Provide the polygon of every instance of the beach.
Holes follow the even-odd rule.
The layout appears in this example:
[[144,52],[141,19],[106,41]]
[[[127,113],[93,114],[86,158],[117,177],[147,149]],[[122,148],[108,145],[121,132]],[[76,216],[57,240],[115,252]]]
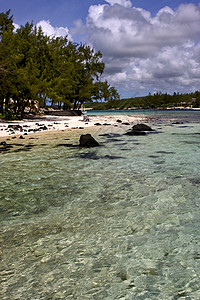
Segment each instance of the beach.
[[85,129],[96,126],[123,126],[128,124],[131,125],[145,120],[146,118],[139,116],[138,117],[134,116],[121,115],[117,116],[96,116],[98,115],[90,116],[54,116],[45,115],[43,116],[36,116],[31,119],[25,119],[21,121],[8,121],[0,120],[0,140],[10,137],[11,138],[20,136],[25,138],[28,135],[38,134],[45,133],[51,133],[57,131],[70,131],[76,129]]

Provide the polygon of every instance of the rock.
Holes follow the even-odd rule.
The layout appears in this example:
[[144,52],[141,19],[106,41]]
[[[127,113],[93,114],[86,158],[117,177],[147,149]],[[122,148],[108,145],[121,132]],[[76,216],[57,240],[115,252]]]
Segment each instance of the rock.
[[117,121],[115,122],[122,123],[122,120],[118,119],[119,120],[115,120]]
[[44,126],[39,127],[40,130],[48,130],[47,126],[44,125]]
[[8,144],[4,141],[0,143],[0,145],[4,146]]
[[147,125],[145,124],[140,123],[142,124],[137,124],[133,126],[131,130],[126,133],[126,135],[136,136],[141,135],[146,135],[146,131],[153,131],[153,129]]
[[95,147],[99,146],[99,143],[90,135],[92,134],[84,134],[86,135],[81,135],[80,138],[79,142],[79,146],[83,147],[87,147],[87,148],[91,147]]
[[135,136],[142,135],[146,135],[146,132],[142,131],[131,130],[131,131],[126,132],[125,135]]
[[24,137],[22,135],[18,138],[20,139],[24,139]]
[[21,125],[10,124],[9,126],[8,124],[8,127],[9,129],[18,130],[22,131],[23,129]]
[[132,130],[139,131],[153,131],[153,129],[147,125],[145,124],[144,124],[140,123],[142,124],[137,124],[132,127]]

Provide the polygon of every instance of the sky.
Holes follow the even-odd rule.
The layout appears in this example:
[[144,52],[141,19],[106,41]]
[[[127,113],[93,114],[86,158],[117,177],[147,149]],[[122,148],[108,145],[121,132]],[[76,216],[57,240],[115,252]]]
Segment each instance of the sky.
[[87,43],[97,51],[101,50],[106,67],[102,80],[108,80],[109,84],[116,87],[121,97],[126,98],[146,95],[158,92],[173,94],[174,92],[189,93],[200,89],[200,0],[191,1],[173,0],[95,0],[0,0],[0,13],[11,9],[16,27],[32,21],[37,26],[41,25],[43,30],[47,35],[62,36],[68,35],[68,38],[74,42],[80,42]]

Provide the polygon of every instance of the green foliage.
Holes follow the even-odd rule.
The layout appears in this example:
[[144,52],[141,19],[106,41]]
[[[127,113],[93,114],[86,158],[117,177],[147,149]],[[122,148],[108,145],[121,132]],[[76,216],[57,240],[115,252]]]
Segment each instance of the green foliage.
[[4,13],[0,13],[0,37],[2,36],[3,32],[8,31],[6,32],[11,31],[11,33],[14,29],[13,20],[13,16],[9,16],[11,10],[9,10]]
[[[0,13],[0,113],[4,113],[12,110],[18,116],[23,118],[25,107],[30,105],[31,101],[27,100],[38,100],[43,108],[46,106],[47,99],[52,100],[52,106],[56,105],[60,108],[79,108],[81,104],[87,101],[91,101],[99,95],[99,91],[97,91],[97,85],[104,70],[104,64],[102,60],[102,54],[93,50],[90,46],[82,44],[77,44],[69,41],[67,37],[50,38],[45,35],[40,27],[38,30],[32,23],[27,23],[19,28],[14,33],[13,18],[8,10],[6,13]],[[101,82],[102,96],[106,98],[106,90],[103,91],[107,85]],[[117,92],[113,87],[110,93],[110,97],[116,97]]]
[[5,114],[0,114],[0,119],[9,120],[10,121],[14,120],[18,120],[18,118],[13,112],[9,110],[10,111],[6,111]]

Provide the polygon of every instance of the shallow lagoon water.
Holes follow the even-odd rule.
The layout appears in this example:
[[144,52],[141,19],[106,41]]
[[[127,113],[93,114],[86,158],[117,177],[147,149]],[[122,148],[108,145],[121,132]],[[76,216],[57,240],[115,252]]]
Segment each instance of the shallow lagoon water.
[[[27,139],[22,143],[36,145],[28,147],[28,151],[16,152],[16,145],[9,151],[1,155],[1,180],[0,184],[2,256],[1,271],[1,299],[82,299],[196,299],[200,299],[199,278],[200,274],[199,219],[200,164],[199,160],[200,146],[200,123],[172,124],[155,124],[151,126],[158,132],[136,137],[123,135],[128,127],[108,127],[92,128],[88,130],[100,142],[101,148],[81,149],[77,147],[79,136],[85,131],[75,131],[44,135],[33,140]],[[71,148],[69,144],[76,145]]]

